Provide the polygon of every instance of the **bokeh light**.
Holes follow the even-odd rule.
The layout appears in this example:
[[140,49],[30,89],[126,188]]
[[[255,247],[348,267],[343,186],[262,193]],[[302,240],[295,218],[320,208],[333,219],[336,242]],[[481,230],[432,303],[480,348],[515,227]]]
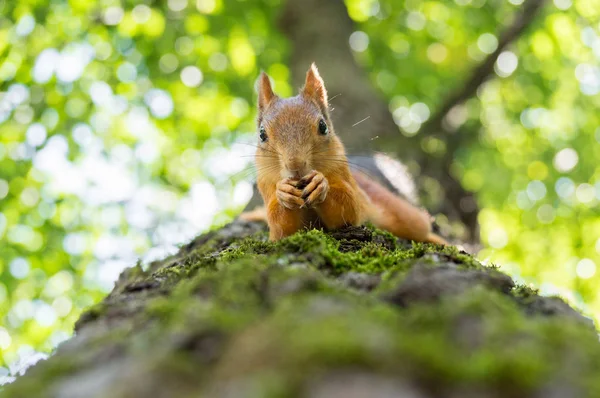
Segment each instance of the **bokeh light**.
[[[68,4],[0,3],[0,183],[0,349],[0,382],[6,382],[69,336],[80,313],[109,291],[122,270],[141,261],[143,265],[176,250],[180,244],[212,226],[228,222],[241,210],[252,194],[252,170],[248,168],[253,150],[253,80],[261,68],[271,71],[280,94],[289,94],[282,39],[269,25],[277,10],[237,11],[236,15],[222,13],[222,2],[171,0],[158,5],[81,2]],[[269,46],[262,44],[268,32]]]

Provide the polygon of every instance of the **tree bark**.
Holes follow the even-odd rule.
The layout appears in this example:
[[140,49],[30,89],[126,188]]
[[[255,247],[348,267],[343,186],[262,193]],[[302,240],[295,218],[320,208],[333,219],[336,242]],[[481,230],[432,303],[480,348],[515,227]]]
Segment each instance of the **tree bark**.
[[409,243],[368,227],[354,227],[328,234],[317,231],[304,232],[277,243],[268,243],[264,225],[238,221],[194,239],[175,255],[142,269],[139,265],[124,272],[109,297],[80,317],[74,338],[62,344],[51,358],[40,362],[4,390],[2,397],[110,398],[249,397],[528,397],[596,397],[599,390],[600,346],[593,324],[558,298],[541,297],[529,287],[519,286],[496,269],[483,266],[469,255],[454,248]]

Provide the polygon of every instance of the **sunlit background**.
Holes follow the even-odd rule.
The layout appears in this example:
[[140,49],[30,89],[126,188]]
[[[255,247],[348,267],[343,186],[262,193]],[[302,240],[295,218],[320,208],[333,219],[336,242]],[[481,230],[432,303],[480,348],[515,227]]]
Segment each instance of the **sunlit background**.
[[[251,196],[252,173],[247,169],[254,140],[254,80],[262,68],[273,77],[279,95],[292,94],[288,63],[289,45],[274,24],[282,0],[172,0],[156,2],[7,0],[0,0],[0,351],[0,380],[9,381],[24,365],[44,356],[69,335],[82,310],[104,297],[124,267],[162,257],[209,227],[231,221]],[[473,119],[482,125],[470,144],[460,151],[451,170],[468,190],[477,192],[484,249],[478,258],[498,264],[520,282],[533,283],[545,294],[559,294],[591,316],[600,319],[597,264],[600,260],[600,111],[600,0],[553,0],[521,38],[500,55],[495,66],[496,76],[479,89],[476,96],[452,112],[448,121],[458,128]],[[499,24],[520,7],[522,0],[469,0],[441,1],[345,0],[357,28],[347,42],[375,84],[387,98],[401,134],[413,136],[439,103],[448,85],[457,85],[476,64],[497,48]],[[424,149],[434,154],[445,146],[433,143]]]

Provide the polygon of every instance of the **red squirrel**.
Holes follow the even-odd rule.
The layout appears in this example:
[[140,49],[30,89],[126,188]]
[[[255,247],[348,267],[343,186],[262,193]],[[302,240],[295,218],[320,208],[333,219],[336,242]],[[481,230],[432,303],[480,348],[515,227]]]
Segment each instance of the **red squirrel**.
[[271,241],[275,241],[306,228],[323,228],[331,230],[351,225],[355,226],[369,221],[379,228],[386,230],[399,237],[415,241],[448,244],[443,238],[433,233],[430,215],[362,173],[350,170],[343,144],[335,133],[329,113],[327,90],[314,62],[307,73],[305,84],[298,96],[280,99],[273,91],[268,75],[262,72],[258,81],[258,116],[257,120],[259,141],[255,157],[257,172],[257,185],[265,206],[240,215],[242,219],[267,221]]

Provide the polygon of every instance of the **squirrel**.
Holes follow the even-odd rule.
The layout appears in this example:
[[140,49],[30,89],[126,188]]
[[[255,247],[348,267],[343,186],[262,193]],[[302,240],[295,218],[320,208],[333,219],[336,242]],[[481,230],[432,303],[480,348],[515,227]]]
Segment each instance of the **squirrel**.
[[304,86],[298,95],[290,98],[281,98],[274,93],[269,76],[262,71],[258,80],[258,143],[255,158],[257,173],[257,186],[265,205],[240,215],[241,220],[267,221],[270,241],[279,240],[305,228],[322,228],[333,230],[348,226],[355,226],[368,222],[401,238],[416,241],[447,245],[447,241],[432,231],[432,216],[368,176],[350,169],[344,145],[334,131],[328,108],[328,96],[324,83],[314,62],[307,73]]

